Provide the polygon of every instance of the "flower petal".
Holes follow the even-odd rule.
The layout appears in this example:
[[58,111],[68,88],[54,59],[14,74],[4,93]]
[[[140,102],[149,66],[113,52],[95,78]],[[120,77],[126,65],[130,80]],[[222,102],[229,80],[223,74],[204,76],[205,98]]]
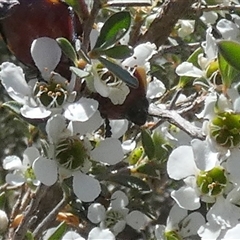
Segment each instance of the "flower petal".
[[147,219],[146,215],[139,211],[135,210],[131,212],[126,216],[126,221],[128,225],[132,227],[133,229],[138,230],[139,230],[146,225],[147,221]]
[[171,196],[176,202],[180,207],[185,209],[192,210],[198,209],[200,206],[200,199],[195,190],[196,189],[194,189],[190,187],[182,187],[176,191],[172,191]]
[[40,154],[37,148],[35,147],[30,147],[26,148],[26,149],[23,154],[23,166],[27,167],[32,166],[33,163],[35,159],[39,157],[40,155]]
[[6,170],[10,170],[21,169],[22,167],[22,162],[20,158],[14,155],[10,155],[12,156],[7,156],[3,161],[3,168]]
[[180,64],[179,64],[176,69],[176,73],[180,76],[198,77],[202,77],[203,75],[203,74],[202,70],[201,70],[193,65],[193,64],[188,62],[184,62]]
[[84,122],[90,119],[98,109],[98,103],[97,101],[93,99],[87,98],[82,97],[78,102],[72,104],[67,107],[64,113],[64,115],[68,120],[73,121],[79,121]]
[[197,168],[204,171],[208,171],[215,167],[218,162],[218,153],[212,151],[208,142],[206,141],[202,141],[198,139],[193,139],[191,143],[192,145],[195,162],[197,166]]
[[8,184],[16,186],[20,186],[25,183],[25,178],[19,173],[13,173],[15,174],[10,173],[6,175],[6,179],[5,179]]
[[32,42],[31,49],[31,54],[36,66],[37,66],[42,75],[44,79],[48,81],[51,73],[56,67],[58,64],[60,60],[62,52],[61,49],[58,44],[55,40],[48,37],[42,37],[37,39],[36,39]]
[[57,143],[59,140],[62,134],[66,128],[66,119],[61,115],[54,115],[54,116],[50,118],[47,122],[46,127],[46,131],[48,135],[48,137],[51,143]]
[[31,91],[25,79],[24,74],[22,68],[19,67],[9,62],[5,62],[0,65],[1,70],[0,73],[0,77],[2,84],[8,93],[11,98],[18,102],[24,105],[26,101],[28,96],[30,96],[31,92]]
[[110,120],[110,123],[112,135],[113,138],[119,138],[124,135],[128,128],[128,121],[125,119],[119,119],[115,120]]
[[99,143],[96,147],[96,148],[91,151],[90,155],[92,159],[92,160],[105,163],[112,165],[113,165],[119,162],[124,158],[124,154],[121,146],[121,142],[117,139],[113,138],[107,138]]
[[108,229],[102,229],[98,227],[96,227],[94,228],[90,231],[88,236],[88,240],[115,240],[115,237],[113,233]]
[[96,111],[90,119],[84,122],[76,121],[71,121],[69,124],[68,129],[74,134],[78,134],[83,135],[87,133],[91,133],[95,131],[101,126],[103,122],[103,117],[102,119],[101,115],[99,111]]
[[196,165],[194,161],[193,150],[192,152],[192,147],[188,146],[181,146],[177,148],[173,150],[173,151],[170,155],[167,164],[167,171],[170,178],[177,180],[179,180],[191,175],[195,175],[197,171]]
[[44,185],[49,186],[53,185],[57,180],[58,176],[58,171],[56,162],[53,160],[48,159],[43,157],[39,157],[39,158],[35,160],[33,164],[33,168],[36,178],[41,181]]
[[24,105],[20,110],[22,116],[26,118],[33,119],[43,119],[49,117],[51,115],[51,111],[50,111],[43,107],[31,107],[27,105]]
[[119,190],[117,191],[116,191],[112,194],[111,199],[111,207],[114,209],[119,209],[123,208],[128,205],[129,201],[127,195],[123,192]]
[[144,66],[148,59],[150,59],[155,52],[156,54],[156,45],[149,42],[145,43],[140,44],[134,48],[134,52],[132,56],[126,59],[122,62],[122,65],[125,67],[130,67],[130,68],[138,66]]
[[73,190],[77,197],[82,201],[86,202],[90,202],[96,199],[99,195],[101,191],[101,187],[99,181],[92,177],[82,173],[79,171],[73,173]]
[[198,232],[199,228],[205,224],[205,220],[203,216],[199,213],[198,212],[194,212],[190,214],[182,221],[182,223],[181,236],[185,238],[195,235],[197,235],[197,230]]
[[85,238],[81,237],[81,235],[76,232],[72,231],[69,231],[65,233],[61,239],[64,240],[85,240]]
[[88,218],[91,222],[96,224],[104,220],[105,219],[105,215],[106,211],[105,207],[99,203],[93,203],[95,204],[91,204],[88,208],[88,212],[87,216]]

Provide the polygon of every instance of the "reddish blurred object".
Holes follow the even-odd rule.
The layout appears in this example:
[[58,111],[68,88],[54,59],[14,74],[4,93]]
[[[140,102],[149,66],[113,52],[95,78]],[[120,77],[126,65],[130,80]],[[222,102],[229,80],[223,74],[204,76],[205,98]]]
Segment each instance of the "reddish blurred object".
[[[72,41],[75,33],[78,37],[82,35],[82,25],[74,14],[71,15],[67,6],[59,0],[0,0],[0,28],[2,36],[12,53],[22,62],[28,66],[36,68],[31,56],[30,51],[32,41],[37,38],[46,36],[55,39],[59,37],[64,37],[71,41]],[[148,102],[146,98],[146,80],[145,71],[140,68],[136,68],[135,75],[139,81],[139,87],[135,89],[130,88],[130,92],[122,105],[114,105],[109,98],[105,98],[100,95],[95,93],[90,96],[99,101],[99,109],[103,117],[111,119],[122,119],[126,118],[138,125],[142,125],[146,122],[148,109]],[[71,77],[70,76],[69,66],[73,65],[67,57],[63,55],[61,60],[55,71],[67,78]],[[1,8],[1,3],[3,4]]]
[[[79,37],[82,33],[82,28],[81,24],[76,17],[71,15],[67,5],[57,0],[18,0],[19,4],[16,4],[16,0],[9,0],[15,3],[7,12],[6,7],[1,9],[0,17],[1,15],[0,27],[1,33],[3,38],[11,52],[24,64],[31,67],[35,67],[35,66],[30,53],[30,48],[33,40],[40,37],[49,37],[55,39],[59,37],[64,37],[71,41],[73,39],[75,32]],[[64,76],[68,78],[70,76],[69,65],[70,65],[69,60],[63,55],[61,61],[56,71],[59,71]],[[6,2],[8,0],[0,0],[0,8],[2,3]]]

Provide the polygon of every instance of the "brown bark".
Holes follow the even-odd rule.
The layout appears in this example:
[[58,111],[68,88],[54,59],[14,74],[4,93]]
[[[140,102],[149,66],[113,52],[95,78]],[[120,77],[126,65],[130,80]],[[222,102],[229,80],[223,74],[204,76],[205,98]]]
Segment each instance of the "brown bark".
[[149,41],[156,44],[157,48],[158,47],[165,43],[177,21],[181,18],[190,10],[192,5],[197,0],[167,0],[163,5],[161,10],[159,14],[154,20],[145,34],[140,37],[139,42],[145,42]]

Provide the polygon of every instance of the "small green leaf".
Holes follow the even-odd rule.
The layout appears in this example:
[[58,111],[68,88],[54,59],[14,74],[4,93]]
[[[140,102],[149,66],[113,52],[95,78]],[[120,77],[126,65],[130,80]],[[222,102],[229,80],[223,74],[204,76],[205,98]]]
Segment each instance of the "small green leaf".
[[5,107],[9,108],[10,110],[19,115],[21,114],[20,111],[20,110],[23,105],[15,101],[10,101],[3,103],[2,106]]
[[62,38],[57,38],[56,40],[58,43],[64,54],[77,66],[77,61],[78,61],[76,52],[75,51],[75,50],[69,41],[65,38],[61,37]]
[[117,77],[123,81],[128,85],[133,88],[137,88],[139,85],[139,83],[137,79],[133,76],[126,70],[124,69],[120,66],[104,58],[100,57],[99,60],[103,65],[109,69],[109,71],[116,75],[116,77]]
[[32,232],[28,231],[27,232],[24,239],[27,240],[34,240],[34,237]]
[[61,222],[56,229],[51,235],[48,239],[49,240],[61,240],[67,229],[67,226],[65,222]]
[[89,72],[82,70],[76,67],[70,67],[70,71],[71,71],[79,77],[82,78],[88,77],[90,75]]
[[222,81],[225,88],[229,88],[231,85],[233,79],[232,78],[232,73],[234,69],[233,67],[228,64],[228,63],[221,54],[219,51],[218,55],[219,69],[222,77]]
[[140,191],[149,191],[150,189],[147,183],[139,178],[138,178],[134,176],[124,175],[120,174],[122,175],[111,175],[109,178],[109,180],[122,185],[126,187],[132,188],[134,189],[138,189]]
[[141,132],[142,142],[142,144],[146,154],[150,160],[154,158],[155,154],[155,148],[153,140],[149,131],[143,129]]
[[100,33],[94,48],[101,48],[103,49],[108,47],[114,44],[124,36],[129,29],[131,24],[131,17],[130,13],[126,11],[121,11],[123,12],[118,12],[109,17],[106,21],[101,29]]
[[131,56],[133,52],[133,51],[129,46],[125,45],[118,45],[107,49],[99,49],[99,51],[97,51],[101,54],[99,55],[105,55],[112,58],[117,59],[124,59]]
[[[187,62],[189,62],[193,64],[195,66],[200,68],[198,64],[198,55],[203,52],[202,48],[199,48],[195,50],[190,56],[187,60]],[[181,76],[179,80],[178,87],[179,88],[184,88],[187,84],[191,83],[194,79],[194,77],[185,76]]]
[[218,47],[219,51],[222,56],[226,61],[228,63],[233,67],[240,71],[240,44],[236,42],[232,41],[223,40],[218,43]]

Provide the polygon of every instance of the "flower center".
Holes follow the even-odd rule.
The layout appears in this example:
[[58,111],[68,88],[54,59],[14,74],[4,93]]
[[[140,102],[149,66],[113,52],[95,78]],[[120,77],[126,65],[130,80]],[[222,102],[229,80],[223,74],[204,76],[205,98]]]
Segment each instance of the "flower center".
[[221,193],[226,186],[227,180],[224,169],[221,167],[216,167],[208,171],[201,171],[197,177],[196,181],[197,185],[203,194],[205,194],[211,196],[215,196]]
[[68,83],[64,84],[57,83],[51,80],[47,83],[48,82],[39,82],[35,85],[34,94],[37,99],[39,103],[45,107],[51,108],[55,108],[60,106],[64,104],[68,96],[68,92],[66,91],[66,87]]
[[78,169],[83,166],[84,163],[88,158],[87,150],[85,148],[82,141],[76,138],[70,137],[65,139],[64,139],[59,142],[56,148],[56,157],[59,163],[64,167],[71,170],[75,170]]
[[105,221],[106,228],[110,228],[114,226],[115,226],[115,224],[119,221],[124,219],[124,217],[120,212],[112,210],[108,210],[110,211],[107,211]]
[[105,67],[100,64],[99,63],[96,67],[96,69],[97,73],[102,81],[109,86],[114,86],[119,85],[122,81],[120,80],[111,72]]
[[240,114],[232,113],[228,112],[224,112],[217,115],[212,121],[210,125],[210,133],[211,135],[215,140],[218,144],[224,147],[231,148],[238,146],[240,143]]
[[167,231],[169,232],[165,232],[164,235],[166,240],[182,240],[182,237],[175,231]]

